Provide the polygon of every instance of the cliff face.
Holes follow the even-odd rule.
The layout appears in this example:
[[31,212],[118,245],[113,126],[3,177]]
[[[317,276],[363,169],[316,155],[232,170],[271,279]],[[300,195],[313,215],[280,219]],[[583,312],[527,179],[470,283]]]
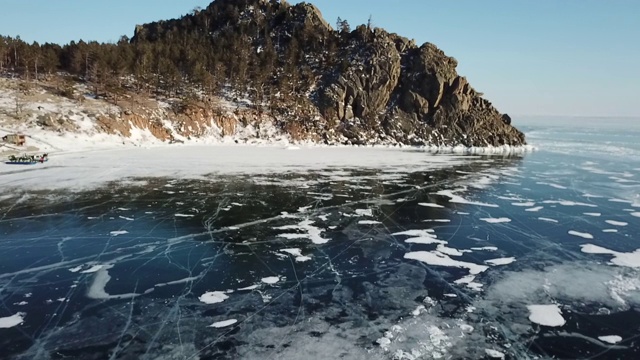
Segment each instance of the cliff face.
[[[296,129],[298,138],[333,143],[366,144],[381,143],[482,146],[525,145],[524,135],[511,125],[511,119],[499,111],[456,72],[457,61],[429,43],[419,46],[407,39],[380,29],[361,26],[352,31],[332,29],[313,5],[303,3],[292,6],[284,2],[260,0],[217,0],[206,9],[179,19],[143,25],[137,28],[132,43],[161,42],[171,37],[188,36],[201,32],[210,38],[211,48],[202,51],[217,51],[222,36],[228,39],[243,39],[248,55],[235,61],[250,61],[252,54],[261,54],[268,46],[274,49],[276,65],[273,71],[248,79],[244,85],[247,89],[261,87],[265,93],[277,94],[266,99],[270,113],[287,132]],[[223,58],[226,69],[234,68],[233,57]],[[226,50],[230,51],[238,45],[229,40]]]

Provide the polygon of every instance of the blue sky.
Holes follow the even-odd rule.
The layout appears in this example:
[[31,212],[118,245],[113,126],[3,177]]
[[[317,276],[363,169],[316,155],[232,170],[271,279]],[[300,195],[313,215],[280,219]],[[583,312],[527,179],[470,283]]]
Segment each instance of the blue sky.
[[[502,111],[517,115],[622,116],[640,117],[640,0],[484,0],[433,1],[429,0],[311,0],[322,12],[329,23],[334,24],[339,15],[354,25],[366,22],[371,14],[374,25],[413,39],[420,43],[428,41],[434,43],[459,62],[458,72],[468,78],[473,86]],[[135,25],[155,20],[178,17],[198,6],[206,7],[210,1],[206,0],[2,0],[0,19],[0,34],[18,36],[27,41],[66,43],[73,40],[117,41],[121,34],[131,36]]]

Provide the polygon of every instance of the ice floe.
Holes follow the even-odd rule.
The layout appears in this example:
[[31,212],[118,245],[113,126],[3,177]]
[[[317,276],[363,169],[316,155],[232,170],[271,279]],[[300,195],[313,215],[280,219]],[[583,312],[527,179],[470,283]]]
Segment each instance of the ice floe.
[[525,209],[525,211],[530,212],[538,212],[543,209],[545,208],[541,206],[537,206],[539,207],[536,207]]
[[553,304],[551,305],[528,305],[527,307],[530,313],[529,320],[534,323],[545,326],[552,327],[560,327],[565,325],[566,321],[563,317],[560,309],[558,305]]

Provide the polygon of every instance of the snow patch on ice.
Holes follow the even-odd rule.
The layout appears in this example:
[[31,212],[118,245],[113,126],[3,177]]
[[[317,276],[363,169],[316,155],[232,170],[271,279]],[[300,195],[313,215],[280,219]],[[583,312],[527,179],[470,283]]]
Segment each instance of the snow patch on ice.
[[513,257],[508,257],[510,258],[500,258],[488,260],[485,261],[487,264],[496,266],[503,265],[507,265],[512,263],[516,261],[517,260]]
[[621,336],[613,335],[609,335],[607,336],[602,336],[598,337],[598,339],[606,343],[612,344],[616,344],[620,343],[623,339]]
[[625,222],[610,220],[606,220],[605,222],[611,225],[616,226],[623,227],[629,225],[627,224],[629,223]]
[[358,224],[363,225],[373,225],[382,224],[382,222],[373,220],[362,220],[358,221]]
[[458,189],[456,190],[442,190],[434,194],[437,195],[446,196],[450,198],[449,202],[463,204],[474,205],[483,207],[487,207],[498,208],[499,206],[495,204],[491,204],[487,203],[471,201],[466,199],[461,196],[456,194],[456,192],[463,191],[466,189]]
[[272,276],[274,277],[266,277],[261,279],[262,282],[266,284],[272,285],[278,283],[281,279],[281,278],[277,276]]
[[208,327],[217,328],[222,328],[230,326],[236,324],[238,321],[235,319],[231,319],[229,320],[228,320],[216,322],[208,326]]
[[574,207],[578,206],[595,208],[599,207],[597,205],[585,203],[570,201],[563,200],[559,201],[549,200],[545,200],[547,201],[543,201],[543,203],[548,204],[556,204],[569,207]]
[[594,238],[592,234],[580,232],[572,230],[571,230],[567,232],[569,233],[568,234],[578,237],[584,238],[587,239],[592,239]]
[[116,236],[128,234],[128,231],[124,230],[119,230],[117,231],[111,231],[110,234],[112,236],[116,237]]
[[566,321],[563,317],[560,309],[558,305],[552,304],[554,305],[528,305],[527,307],[530,313],[529,320],[534,323],[545,326],[552,327],[560,327],[565,325]]
[[199,299],[202,302],[206,304],[213,304],[220,303],[228,299],[230,297],[223,292],[219,291],[214,291],[212,292],[207,292],[200,296]]
[[184,214],[176,213],[174,216],[176,217],[189,218],[195,217],[195,215],[189,214]]
[[527,209],[524,211],[531,212],[538,212],[543,209],[545,208],[541,206],[537,207],[535,207]]
[[531,207],[535,206],[535,202],[523,202],[521,203],[512,203],[511,205],[519,207]]
[[542,217],[537,218],[542,221],[554,223],[559,223],[559,221],[554,219]]
[[296,225],[290,225],[279,227],[273,229],[280,230],[301,230],[307,232],[303,234],[294,233],[280,234],[277,236],[289,239],[309,239],[315,244],[324,244],[330,241],[326,239],[320,235],[325,231],[317,227],[313,226],[314,222],[310,220],[305,220]]
[[296,248],[293,248],[289,249],[282,249],[278,251],[289,254],[295,257],[296,262],[303,262],[310,261],[312,257],[307,256],[303,256],[301,252],[301,249]]
[[613,255],[614,257],[611,261],[611,263],[619,266],[635,268],[640,268],[640,249],[629,253],[619,252],[595,245],[591,244],[580,245],[583,253],[594,254],[602,254]]
[[499,351],[492,349],[485,349],[485,351],[486,355],[493,359],[505,359],[505,354]]
[[[104,268],[106,266],[104,265],[95,265],[90,268],[86,270],[80,272],[86,274],[91,273],[95,273]],[[74,269],[75,271],[75,268]]]
[[507,218],[482,218],[479,220],[485,221],[485,222],[494,224],[499,223],[507,223],[512,221],[511,219]]
[[0,328],[11,328],[19,325],[23,323],[24,322],[24,318],[26,315],[26,313],[22,313],[20,312],[8,317],[6,317],[0,318]]
[[434,203],[418,203],[418,205],[423,207],[440,208],[444,208],[444,206]]
[[259,288],[261,286],[259,285],[252,285],[247,287],[236,289],[239,291],[251,291]]
[[480,265],[473,263],[465,262],[451,259],[449,256],[438,252],[417,251],[404,254],[405,259],[415,260],[423,262],[429,265],[450,267],[461,268],[465,268],[469,269],[470,274],[475,275],[485,271],[489,268],[484,265]]

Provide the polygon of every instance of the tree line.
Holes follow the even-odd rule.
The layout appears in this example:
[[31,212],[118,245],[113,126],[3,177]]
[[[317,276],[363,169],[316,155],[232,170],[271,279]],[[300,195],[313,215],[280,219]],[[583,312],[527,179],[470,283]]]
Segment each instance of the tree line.
[[0,36],[0,72],[12,72],[30,80],[63,72],[95,85],[97,91],[117,92],[126,88],[175,96],[184,96],[186,92],[196,89],[202,94],[215,94],[227,86],[238,93],[246,94],[258,102],[286,101],[301,95],[315,83],[317,77],[328,69],[341,63],[339,52],[351,29],[345,20],[338,19],[338,31],[300,23],[298,9],[280,1],[256,2],[250,13],[236,2],[217,1],[205,9],[196,9],[181,18],[138,26],[132,39],[124,36],[116,43],[73,41],[66,45],[27,43],[18,37]]

